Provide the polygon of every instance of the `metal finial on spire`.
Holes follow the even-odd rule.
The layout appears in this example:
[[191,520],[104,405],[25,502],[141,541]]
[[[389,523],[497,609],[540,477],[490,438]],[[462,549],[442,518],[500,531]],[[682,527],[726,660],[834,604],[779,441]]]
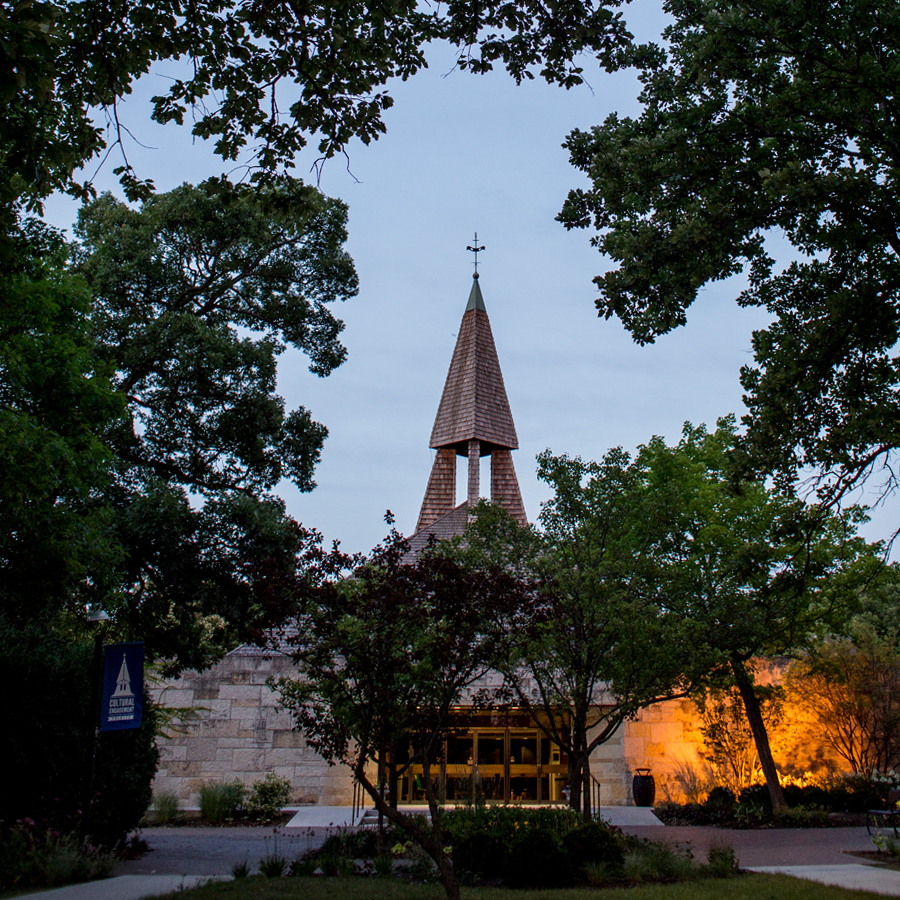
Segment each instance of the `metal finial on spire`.
[[478,253],[486,249],[484,245],[479,246],[478,241],[477,232],[475,232],[474,239],[474,246],[467,246],[467,250],[474,252],[475,256],[475,260],[474,264],[475,268],[473,278],[478,279],[478,258],[477,260]]

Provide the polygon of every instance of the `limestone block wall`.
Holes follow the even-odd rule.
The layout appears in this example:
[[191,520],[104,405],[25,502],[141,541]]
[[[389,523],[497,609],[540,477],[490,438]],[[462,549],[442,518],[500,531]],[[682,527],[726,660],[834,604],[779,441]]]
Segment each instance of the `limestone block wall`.
[[199,807],[199,789],[204,782],[241,780],[247,787],[270,771],[291,780],[293,804],[344,805],[352,804],[352,779],[346,767],[329,765],[305,743],[301,734],[293,730],[291,716],[276,707],[276,694],[265,684],[269,676],[291,675],[293,669],[287,656],[241,647],[229,654],[216,666],[202,673],[190,672],[155,689],[155,699],[165,706],[194,710],[186,725],[159,741],[161,760],[153,790],[175,792],[187,809]]
[[591,773],[596,783],[599,783],[599,796],[600,806],[617,806],[630,804],[630,790],[631,774],[628,770],[623,754],[625,731],[621,726],[608,741],[595,748],[590,757]]
[[[701,720],[696,706],[689,699],[660,703],[642,711],[639,718],[624,725],[622,741],[622,764],[625,768],[629,802],[631,802],[631,779],[636,768],[649,768],[656,781],[656,801],[695,802],[704,800],[709,787],[716,780],[714,771],[702,754],[706,749],[700,728]],[[788,693],[783,704],[781,718],[769,726],[768,735],[774,760],[781,776],[803,779],[845,769],[846,765],[824,741],[813,710],[809,709],[802,699]],[[782,659],[754,660],[757,680],[762,684],[782,684],[788,661]]]
[[707,767],[701,755],[702,737],[697,727],[698,719],[695,705],[689,700],[676,700],[657,704],[642,711],[639,718],[625,723],[620,730],[622,734],[622,764],[626,772],[628,803],[632,802],[631,783],[635,770],[639,768],[650,768],[656,783],[656,802],[667,801],[684,802],[691,799],[691,788],[695,781],[699,790]]

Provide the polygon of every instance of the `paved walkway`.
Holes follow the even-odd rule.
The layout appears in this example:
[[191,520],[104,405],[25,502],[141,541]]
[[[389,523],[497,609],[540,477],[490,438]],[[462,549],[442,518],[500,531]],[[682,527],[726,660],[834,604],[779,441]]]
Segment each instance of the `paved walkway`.
[[900,896],[900,872],[882,869],[869,865],[845,864],[825,866],[796,866],[752,867],[753,871],[767,873],[780,873],[829,885],[833,885],[856,890],[864,890],[889,896]]
[[748,868],[763,866],[818,866],[864,864],[864,860],[848,854],[852,851],[871,851],[875,849],[864,827],[855,827],[820,829],[785,829],[729,830],[712,827],[662,826],[655,827],[624,827],[625,832],[653,840],[689,845],[698,859],[704,859],[709,846],[727,845],[733,847],[741,867]]
[[142,834],[152,849],[139,859],[119,862],[112,875],[229,875],[236,864],[246,861],[253,872],[259,860],[266,855],[275,854],[292,859],[320,846],[334,829],[315,827],[286,833],[284,828],[248,827],[219,828],[183,827],[146,828]]
[[[152,850],[140,859],[118,863],[110,879],[31,894],[32,900],[135,900],[188,887],[210,877],[230,877],[231,867],[245,860],[253,867],[263,855],[274,852],[292,857],[320,845],[334,828],[308,824],[291,830],[263,828],[148,828],[143,833]],[[871,850],[873,845],[864,827],[825,829],[778,829],[751,831],[734,831],[712,828],[632,824],[622,823],[623,830],[637,836],[689,845],[698,859],[704,858],[710,846],[732,845],[742,867],[764,872],[778,872],[806,879],[900,897],[900,873],[866,864],[846,851]],[[644,822],[649,811],[615,807],[621,819],[634,818]]]

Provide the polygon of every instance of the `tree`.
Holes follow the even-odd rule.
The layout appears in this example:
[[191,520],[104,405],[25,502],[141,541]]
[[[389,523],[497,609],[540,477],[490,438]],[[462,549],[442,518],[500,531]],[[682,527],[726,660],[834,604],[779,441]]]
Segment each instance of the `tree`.
[[106,590],[118,628],[149,639],[152,652],[181,665],[203,668],[234,641],[260,630],[283,613],[283,588],[293,576],[302,536],[270,491],[284,477],[303,490],[312,490],[314,467],[327,431],[302,407],[287,413],[275,383],[277,357],[289,348],[306,353],[312,371],[323,377],[343,361],[345,351],[338,339],[343,326],[328,305],[356,294],[358,279],[344,248],[346,208],[287,178],[267,189],[233,186],[214,180],[156,196],[134,211],[107,194],[85,207],[79,216],[77,265],[94,296],[91,318],[95,356],[106,367],[124,413],[101,431],[112,455],[108,486],[85,506],[106,509],[123,558]]
[[622,723],[653,703],[687,694],[706,669],[690,642],[680,640],[679,626],[667,621],[664,572],[660,568],[657,548],[669,537],[669,523],[661,518],[647,527],[646,465],[616,447],[598,463],[543,452],[538,458],[538,474],[555,492],[540,514],[540,529],[520,529],[503,510],[483,504],[463,540],[463,558],[487,558],[509,570],[518,572],[537,589],[536,609],[504,665],[505,680],[518,705],[530,711],[535,722],[569,757],[569,805],[591,818],[590,753],[612,738]]
[[83,279],[67,271],[68,248],[60,235],[35,220],[27,220],[12,243],[14,263],[0,270],[0,529],[0,618],[43,620],[70,601],[83,604],[95,602],[108,574],[119,564],[119,553],[110,535],[108,510],[93,506],[91,500],[108,486],[111,454],[101,435],[122,413],[124,405],[111,386],[108,367],[94,356],[90,328],[90,301]]
[[[727,788],[738,798],[742,790],[754,784],[759,773],[759,757],[741,693],[733,684],[727,682],[723,685],[710,685],[693,697],[700,717],[699,729],[704,741],[704,751],[702,755],[711,769],[716,784]],[[783,715],[784,691],[781,686],[755,684],[755,692],[759,700],[761,714],[767,733],[780,725]]]
[[788,672],[786,681],[792,696],[813,712],[820,735],[847,764],[852,772],[889,771],[900,763],[900,634],[897,624],[896,568],[888,568],[882,572],[876,584],[867,586],[861,611],[850,620],[846,636],[831,636],[811,648],[809,653],[794,662]]
[[[0,751],[0,762],[16,777],[8,779],[0,800],[0,826],[4,832],[18,820],[34,819],[38,838],[49,828],[66,834],[76,828],[87,790],[85,764],[91,750],[98,710],[90,707],[93,642],[77,632],[48,628],[43,620],[18,625],[0,616],[0,674],[5,688],[0,695],[0,712],[9,724]],[[156,743],[158,712],[146,695],[141,727],[97,735],[91,837],[93,844],[114,847],[138,826],[150,802],[159,755]],[[13,873],[0,871],[0,880]]]
[[659,547],[661,568],[665,575],[667,621],[677,623],[680,640],[687,628],[694,656],[706,660],[711,675],[727,674],[740,692],[774,810],[785,805],[769,744],[759,693],[754,689],[751,659],[757,656],[790,654],[839,626],[856,602],[856,591],[879,565],[871,550],[855,533],[862,512],[852,509],[839,516],[824,514],[820,508],[808,506],[757,481],[736,480],[730,470],[730,451],[736,439],[733,417],[719,421],[715,433],[686,425],[680,443],[670,449],[657,437],[640,451],[648,472],[646,487],[652,505],[669,525],[669,539]]
[[[445,41],[459,49],[458,67],[481,73],[500,63],[518,80],[534,77],[536,67],[545,79],[568,87],[581,82],[581,70],[573,60],[584,51],[593,51],[605,66],[614,67],[629,37],[615,8],[621,0],[575,0],[550,7],[532,0],[424,7],[414,2],[316,4],[200,2],[187,7],[172,1],[148,5],[128,0],[114,7],[96,2],[0,2],[0,27],[5,35],[0,51],[0,98],[7,113],[0,128],[0,205],[6,207],[18,198],[31,205],[57,189],[88,190],[71,182],[74,170],[108,146],[107,127],[114,145],[121,143],[124,130],[118,118],[117,101],[131,92],[134,81],[161,60],[184,61],[183,71],[154,102],[153,119],[181,124],[190,113],[195,136],[214,140],[217,154],[233,161],[247,148],[258,175],[286,172],[310,136],[318,136],[323,159],[342,152],[354,137],[368,143],[386,130],[381,115],[394,103],[386,86],[394,78],[408,79],[426,65],[424,48],[431,41]],[[153,183],[139,178],[125,159],[118,170],[130,199],[148,195]],[[94,110],[106,112],[106,123],[96,123]]]
[[[443,738],[451,729],[451,709],[479,695],[485,677],[504,655],[528,600],[516,578],[506,571],[468,567],[431,547],[411,561],[406,541],[394,531],[368,558],[346,556],[336,547],[324,553],[316,535],[310,535],[303,557],[292,657],[298,668],[298,678],[277,681],[282,705],[293,714],[308,743],[329,762],[348,765],[382,816],[405,830],[434,859],[449,900],[459,899],[459,882],[442,835],[439,799],[431,771],[443,752]],[[431,823],[397,809],[397,780],[414,765],[421,765]]]
[[196,188],[186,185],[148,200],[138,212],[106,194],[80,211],[76,233],[81,240],[77,264],[94,294],[92,321],[99,357],[115,370],[114,386],[128,402],[128,421],[110,437],[118,459],[173,483],[186,484],[200,492],[267,490],[286,477],[304,491],[313,488],[312,472],[327,432],[302,407],[286,415],[283,402],[275,393],[276,358],[289,346],[310,357],[310,371],[324,378],[345,359],[346,352],[338,339],[344,324],[329,311],[329,303],[356,295],[359,286],[352,262],[342,246],[346,238],[346,206],[290,179],[263,192],[213,179]]
[[[686,322],[686,311],[704,285],[749,269],[749,287],[736,298],[740,305],[766,307],[775,321],[754,334],[755,365],[741,370],[749,410],[745,443],[749,470],[776,471],[787,486],[809,465],[819,469],[826,499],[836,501],[896,449],[898,303],[900,299],[900,198],[897,180],[900,128],[894,100],[900,75],[900,9],[886,0],[786,3],[775,0],[672,0],[664,5],[675,21],[665,31],[666,48],[641,48],[630,55],[643,84],[643,112],[636,120],[613,115],[589,131],[573,131],[567,142],[573,165],[590,176],[590,188],[570,192],[559,218],[568,227],[595,227],[594,245],[615,262],[615,268],[597,278],[599,314],[619,317],[640,344]],[[770,235],[785,237],[793,251],[780,271],[772,260]],[[895,484],[892,469],[885,468],[887,487]]]
[[[541,513],[542,532],[501,529],[482,517],[467,540],[472,548],[530,577],[540,588],[540,613],[506,668],[520,703],[540,714],[534,717],[570,755],[571,800],[588,809],[589,754],[626,720],[653,702],[698,691],[727,679],[738,689],[775,809],[784,804],[750,662],[754,656],[786,653],[806,646],[843,619],[869,569],[857,559],[874,563],[862,541],[854,536],[858,510],[832,517],[754,481],[734,479],[729,455],[736,439],[734,419],[724,419],[713,434],[686,424],[682,440],[672,448],[657,436],[631,456],[618,449],[610,451],[599,464],[542,453],[539,474],[553,486],[554,494]],[[568,711],[568,730],[557,713]]]

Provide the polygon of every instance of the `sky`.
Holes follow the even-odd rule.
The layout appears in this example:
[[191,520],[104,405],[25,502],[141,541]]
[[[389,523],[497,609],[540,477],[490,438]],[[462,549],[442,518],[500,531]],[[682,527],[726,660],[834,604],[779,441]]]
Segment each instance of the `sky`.
[[[585,59],[586,85],[567,91],[536,80],[520,85],[500,70],[481,77],[454,70],[452,49],[436,47],[429,52],[429,69],[389,87],[396,105],[384,115],[388,133],[370,145],[352,144],[348,159],[327,162],[318,186],[349,204],[349,249],[360,278],[360,294],[334,310],[346,322],[347,361],[324,380],[311,374],[300,352],[284,353],[279,364],[279,389],[290,409],[302,404],[330,430],[316,475],[317,489],[304,495],[285,482],[277,489],[292,516],[352,551],[370,549],[386,534],[385,511],[392,510],[401,533],[413,531],[434,457],[428,441],[471,283],[473,255],[465,249],[478,233],[480,281],[520,443],[514,458],[527,515],[534,522],[550,492],[535,476],[535,456],[545,449],[596,460],[614,445],[631,450],[658,434],[675,443],[685,422],[714,426],[719,416],[744,413],[738,370],[751,362],[751,333],[768,322],[765,311],[740,309],[734,301],[743,283],[739,276],[706,288],[689,312],[687,325],[645,347],[636,346],[618,321],[597,318],[593,278],[611,265],[589,244],[589,231],[566,231],[555,219],[569,191],[587,182],[569,163],[562,144],[570,130],[600,124],[608,114],[637,115],[639,85],[631,73],[606,74]],[[159,65],[141,80],[122,112],[135,140],[127,150],[139,176],[153,178],[159,191],[228,171],[205,143],[193,141],[187,128],[151,124],[149,100],[174,70]],[[656,0],[637,0],[625,9],[629,26],[639,39],[657,39],[665,20]],[[872,540],[886,537],[895,528],[896,500],[877,511],[864,533]],[[70,227],[77,210],[72,200],[56,196],[47,204],[46,217],[58,227]],[[95,187],[121,195],[109,161],[95,177]],[[298,159],[297,173],[314,182],[310,167],[318,154]]]

